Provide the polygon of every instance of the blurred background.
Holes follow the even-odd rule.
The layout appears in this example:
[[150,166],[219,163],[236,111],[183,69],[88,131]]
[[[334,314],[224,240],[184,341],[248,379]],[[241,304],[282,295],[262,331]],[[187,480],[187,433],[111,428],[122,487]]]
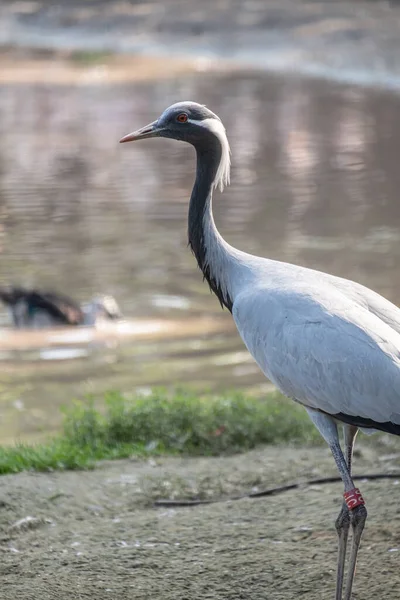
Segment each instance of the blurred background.
[[98,292],[114,295],[129,324],[122,332],[94,335],[71,330],[49,335],[14,335],[5,307],[0,314],[0,443],[40,439],[60,426],[60,407],[76,397],[111,389],[146,392],[153,386],[187,384],[204,389],[242,388],[262,393],[270,386],[246,351],[227,314],[208,290],[187,247],[186,230],[187,207],[194,175],[193,150],[167,139],[122,147],[117,142],[123,135],[155,119],[170,103],[189,99],[206,104],[223,119],[232,147],[232,185],[215,198],[216,223],[227,240],[243,250],[320,269],[365,283],[396,303],[400,295],[398,268],[400,253],[399,165],[400,7],[397,2],[268,0],[1,0],[0,15],[0,283],[55,289],[83,302]]

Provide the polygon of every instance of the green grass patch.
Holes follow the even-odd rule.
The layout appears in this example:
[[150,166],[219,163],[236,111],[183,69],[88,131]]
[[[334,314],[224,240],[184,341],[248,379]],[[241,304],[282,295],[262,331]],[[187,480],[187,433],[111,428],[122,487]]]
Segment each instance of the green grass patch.
[[142,456],[169,454],[198,455],[215,455],[245,451],[261,444],[292,442],[313,443],[320,438],[303,408],[274,392],[260,398],[237,393],[228,393],[217,395],[202,395],[186,390],[169,393],[164,390],[157,390],[147,397],[128,397],[116,392],[107,394],[103,403],[98,408],[91,397],[64,410],[63,431],[59,436],[44,444],[32,445],[17,445],[13,447],[0,447],[0,474],[31,470],[36,471],[92,468],[98,460]]
[[69,57],[71,61],[81,66],[92,66],[97,65],[102,63],[110,57],[112,53],[101,51],[92,50],[94,51],[78,50],[75,51],[71,52]]

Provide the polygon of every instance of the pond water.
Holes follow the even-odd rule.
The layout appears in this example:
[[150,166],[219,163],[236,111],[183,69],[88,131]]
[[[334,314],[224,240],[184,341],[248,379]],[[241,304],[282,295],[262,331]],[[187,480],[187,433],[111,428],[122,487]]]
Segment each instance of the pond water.
[[398,272],[400,241],[399,96],[391,92],[298,78],[235,70],[209,73],[189,72],[147,81],[109,82],[101,77],[70,82],[1,79],[0,92],[0,281],[57,289],[83,302],[96,293],[113,293],[127,318],[136,324],[173,323],[167,334],[83,340],[36,340],[20,337],[11,345],[6,311],[1,314],[0,443],[18,439],[35,439],[56,429],[60,421],[59,406],[89,392],[98,393],[110,388],[126,390],[184,383],[215,389],[229,387],[262,389],[268,384],[244,348],[227,314],[208,290],[187,247],[186,228],[187,206],[194,174],[194,153],[189,147],[167,139],[120,146],[119,137],[155,119],[166,106],[181,99],[200,100],[220,115],[226,127],[232,148],[232,185],[215,198],[216,223],[227,240],[245,251],[312,267],[364,282],[396,303],[400,292]]

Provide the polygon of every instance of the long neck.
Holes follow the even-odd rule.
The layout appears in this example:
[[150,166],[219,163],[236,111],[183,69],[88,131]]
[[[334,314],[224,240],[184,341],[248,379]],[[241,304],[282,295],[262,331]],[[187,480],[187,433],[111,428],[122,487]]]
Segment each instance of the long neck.
[[222,306],[226,306],[231,312],[233,300],[230,289],[228,273],[227,273],[232,257],[231,252],[232,248],[225,242],[215,226],[212,211],[212,192],[222,156],[222,146],[217,137],[210,135],[207,140],[207,144],[196,146],[197,160],[196,180],[191,195],[188,219],[188,235],[189,243],[199,266],[212,291],[216,294]]

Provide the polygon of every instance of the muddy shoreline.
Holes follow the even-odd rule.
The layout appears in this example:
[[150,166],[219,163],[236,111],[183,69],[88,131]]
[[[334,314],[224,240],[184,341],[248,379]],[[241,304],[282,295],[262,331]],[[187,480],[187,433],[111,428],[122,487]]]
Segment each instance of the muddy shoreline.
[[[154,500],[161,497],[191,497],[226,498],[237,493],[295,480],[336,474],[328,449],[283,448],[262,449],[234,457],[205,459],[161,459],[144,462],[132,460],[105,463],[89,473],[24,474],[3,477],[0,499],[0,534],[2,597],[6,600],[93,598],[97,600],[125,598],[134,600],[219,599],[289,600],[303,596],[310,600],[333,597],[336,539],[333,523],[340,506],[341,484],[332,484],[290,491],[270,498],[246,499],[190,508],[153,508]],[[360,482],[369,510],[369,516],[361,549],[354,598],[387,600],[397,598],[399,586],[400,519],[396,481]],[[356,462],[356,472],[400,470],[399,455],[387,448],[385,461],[371,446],[361,443]],[[24,525],[14,525],[18,520],[29,516],[33,518]]]
[[169,0],[165,2],[112,1],[98,0],[86,3],[58,1],[5,1],[0,8],[0,18],[3,26],[0,30],[0,46],[6,46],[60,50],[75,50],[122,53],[172,59],[200,59],[206,64],[223,60],[232,64],[279,72],[293,72],[351,82],[397,88],[400,84],[400,61],[398,49],[400,34],[400,8],[397,3],[356,1],[348,2],[319,1],[315,2],[298,2],[291,0],[211,1]]

